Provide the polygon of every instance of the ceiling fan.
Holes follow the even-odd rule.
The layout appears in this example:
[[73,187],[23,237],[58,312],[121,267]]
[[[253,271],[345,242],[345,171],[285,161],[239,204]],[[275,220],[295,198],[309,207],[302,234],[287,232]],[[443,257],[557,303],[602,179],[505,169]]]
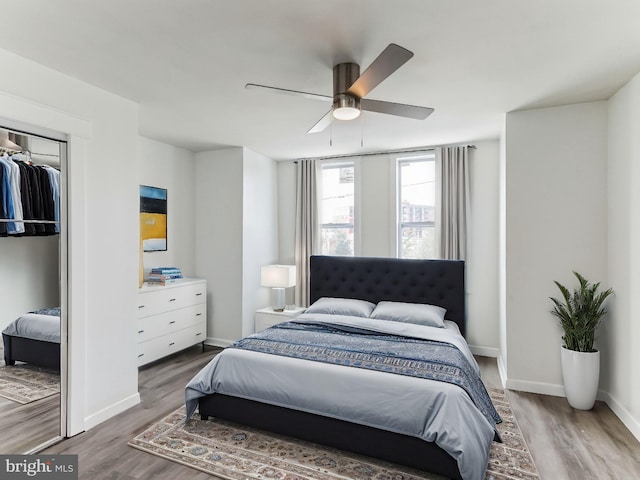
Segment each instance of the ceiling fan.
[[341,63],[333,66],[333,97],[324,95],[255,84],[251,83],[246,84],[245,89],[264,89],[278,93],[303,97],[311,99],[332,102],[332,107],[307,133],[316,133],[324,131],[334,119],[345,120],[351,120],[357,118],[362,110],[417,119],[424,119],[434,112],[433,108],[416,106],[369,99],[364,98],[378,85],[393,73],[413,56],[412,52],[396,44],[391,43],[382,52],[360,76],[360,65],[353,63]]

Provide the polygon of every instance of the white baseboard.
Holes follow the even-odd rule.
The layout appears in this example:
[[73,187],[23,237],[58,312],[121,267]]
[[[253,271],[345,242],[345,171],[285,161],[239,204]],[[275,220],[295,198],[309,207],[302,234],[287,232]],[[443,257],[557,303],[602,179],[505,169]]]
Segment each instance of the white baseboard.
[[513,390],[539,394],[563,397],[565,396],[565,391],[562,385],[544,383],[507,378],[505,384],[505,388]]
[[625,407],[607,392],[600,391],[598,397],[605,401],[614,413],[637,439],[640,441],[640,421],[634,417]]
[[499,356],[499,352],[498,348],[477,346],[469,345],[471,353],[475,355],[496,358]]
[[88,430],[122,412],[140,403],[140,396],[138,392],[114,404],[86,417],[84,421],[85,430]]
[[211,337],[207,337],[205,341],[204,340],[205,345],[220,347],[224,348],[229,346],[235,342],[232,340],[217,338]]

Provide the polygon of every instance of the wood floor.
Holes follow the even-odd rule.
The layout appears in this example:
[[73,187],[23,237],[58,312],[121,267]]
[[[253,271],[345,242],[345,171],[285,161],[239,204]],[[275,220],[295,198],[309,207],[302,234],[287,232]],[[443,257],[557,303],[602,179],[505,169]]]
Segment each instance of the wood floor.
[[13,453],[25,453],[33,450],[60,435],[60,394],[56,394],[27,404],[22,404],[0,397],[0,452],[4,454]]
[[[570,407],[565,398],[519,392],[508,390],[507,394],[513,410],[535,462],[542,480],[625,480],[640,479],[640,443],[604,403],[598,401],[592,411],[578,411]],[[477,357],[485,384],[489,386],[501,387],[495,358]]]
[[[56,394],[27,404],[21,404],[0,396],[0,453],[5,454],[30,452],[60,435],[60,395]],[[0,365],[4,366],[4,349],[0,340]]]
[[[521,393],[509,391],[508,396],[540,473],[541,480],[628,480],[640,478],[640,444],[604,404],[598,403],[593,411],[579,412],[572,410],[563,398]],[[182,479],[211,480],[211,476],[127,446],[127,442],[143,429],[182,404],[185,384],[218,350],[208,347],[203,354],[199,347],[195,347],[141,370],[139,382],[142,403],[86,432],[47,449],[47,453],[79,454],[79,478],[89,480]],[[487,386],[501,387],[495,358],[477,357]]]

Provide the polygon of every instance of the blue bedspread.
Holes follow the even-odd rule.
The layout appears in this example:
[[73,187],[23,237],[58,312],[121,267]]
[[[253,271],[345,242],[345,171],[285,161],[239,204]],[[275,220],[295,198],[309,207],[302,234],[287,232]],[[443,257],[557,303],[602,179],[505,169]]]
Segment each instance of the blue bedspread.
[[331,325],[307,323],[298,323],[293,321],[279,324],[260,333],[241,339],[229,347],[302,359],[429,379],[457,385],[464,389],[477,407],[492,425],[501,422],[500,416],[494,407],[483,383],[467,359],[458,348],[449,343],[374,332],[369,330]]
[[466,342],[456,329],[429,327],[408,323],[349,316],[305,313],[295,318],[295,323],[288,323],[248,337],[225,349],[193,377],[185,389],[185,402],[188,418],[194,413],[201,397],[218,393],[325,416],[419,438],[436,444],[456,459],[463,480],[482,480],[485,476],[492,442],[497,438],[496,423],[499,419],[480,380],[480,370]]

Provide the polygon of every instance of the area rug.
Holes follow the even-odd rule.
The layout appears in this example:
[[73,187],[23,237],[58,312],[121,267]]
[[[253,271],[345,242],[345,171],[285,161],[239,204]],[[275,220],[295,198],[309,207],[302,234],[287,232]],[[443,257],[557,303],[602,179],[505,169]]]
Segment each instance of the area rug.
[[0,368],[0,396],[24,405],[56,394],[60,392],[60,379],[59,375],[53,372],[27,365],[18,365],[10,366],[2,365]]
[[[226,480],[272,479],[289,480],[439,480],[443,477],[371,458],[223,421],[204,421],[197,419],[197,415],[184,426],[185,410],[181,407],[129,441],[130,446],[208,473]],[[489,466],[485,478],[489,480],[538,480],[539,476],[521,432],[516,422],[504,391],[500,389],[488,389],[493,401],[503,420],[498,427],[504,443],[494,443],[491,450]]]

